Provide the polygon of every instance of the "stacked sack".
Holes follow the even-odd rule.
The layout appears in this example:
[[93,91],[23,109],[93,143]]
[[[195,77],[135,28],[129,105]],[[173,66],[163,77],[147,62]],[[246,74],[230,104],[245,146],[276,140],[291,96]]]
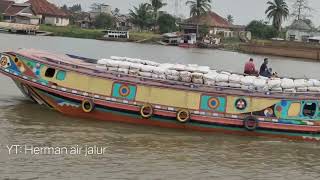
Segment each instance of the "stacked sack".
[[270,78],[272,79],[268,79],[267,82],[268,90],[272,91],[273,92],[282,92],[283,88],[282,90],[281,83],[281,79],[279,78]]
[[228,87],[229,85],[229,76],[232,74],[228,72],[220,72],[216,77],[216,85],[219,86],[224,87]]
[[306,79],[274,78],[270,78],[251,76],[245,76],[224,71],[220,72],[213,70],[206,66],[200,66],[192,64],[187,65],[166,63],[160,64],[152,61],[123,57],[111,56],[111,59],[102,59],[98,60],[97,68],[119,73],[156,79],[164,79],[183,82],[187,83],[204,84],[208,86],[215,86],[236,88],[240,88],[244,90],[256,90],[260,92],[270,91],[275,92],[285,92],[289,93],[302,92],[320,92],[320,81],[315,79],[306,80]]
[[229,86],[235,88],[241,88],[241,79],[245,78],[244,77],[243,75],[233,74],[232,73],[229,77]]
[[320,81],[315,79],[311,79],[309,80],[308,81],[308,91],[313,92],[320,92]]
[[211,86],[215,86],[217,75],[218,77],[218,73],[215,71],[209,71],[209,72],[208,74],[204,74],[203,78],[205,86],[206,85]]
[[253,85],[257,91],[259,91],[264,92],[269,91],[268,85],[267,82],[268,78],[267,78],[260,76],[255,78],[254,77],[253,84]]
[[294,81],[295,87],[297,92],[306,92],[308,89],[308,85],[307,80],[303,79],[297,79],[295,80]]
[[256,78],[255,76],[243,76],[245,77],[241,78],[241,88],[245,90],[253,90],[255,89],[254,84],[254,82]]
[[285,79],[281,79],[281,86],[283,90],[283,92],[292,92],[290,93],[296,92],[294,81],[293,79],[283,78]]

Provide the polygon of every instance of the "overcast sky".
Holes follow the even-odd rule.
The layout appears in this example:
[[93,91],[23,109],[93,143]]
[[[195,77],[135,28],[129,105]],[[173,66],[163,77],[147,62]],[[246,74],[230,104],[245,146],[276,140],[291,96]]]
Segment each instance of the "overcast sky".
[[[269,0],[213,0],[212,5],[212,9],[219,14],[224,17],[225,17],[229,14],[233,15],[235,20],[235,24],[239,24],[244,25],[248,24],[251,20],[256,19],[265,19],[265,15],[264,13],[266,9],[266,2]],[[69,6],[73,4],[80,3],[85,10],[89,10],[90,4],[95,2],[108,4],[112,6],[112,9],[119,8],[121,13],[127,13],[129,9],[133,6],[137,6],[140,2],[148,2],[148,0],[48,0],[61,6],[66,3]],[[184,3],[187,0],[165,0],[169,5],[165,8],[163,10],[173,13],[185,16],[186,18],[189,14],[189,10]],[[320,26],[320,18],[316,18],[320,16],[320,0],[309,0],[309,4],[313,9],[312,15],[311,19],[312,19],[316,27]],[[178,7],[179,11],[175,13],[175,1],[180,2]],[[290,7],[294,0],[286,0]],[[290,18],[286,24],[292,21]],[[24,0],[17,0],[22,1]]]

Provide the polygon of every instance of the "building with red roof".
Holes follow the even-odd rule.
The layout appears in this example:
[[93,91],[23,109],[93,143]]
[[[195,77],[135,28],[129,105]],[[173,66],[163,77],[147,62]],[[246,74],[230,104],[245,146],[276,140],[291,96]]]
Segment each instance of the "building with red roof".
[[237,31],[244,31],[245,27],[244,26],[240,26],[234,25],[226,20],[226,19],[217,14],[217,13],[211,11],[206,14],[199,16],[194,16],[187,19],[181,23],[182,29],[183,29],[185,33],[196,33],[198,34],[200,28],[203,27],[208,27],[209,29],[210,34],[211,34],[218,35],[216,34],[222,35],[225,37],[234,37],[234,32]]
[[27,3],[15,3],[12,1],[0,0],[0,12],[3,17],[4,21],[8,22],[24,24],[30,24],[37,25],[39,24],[39,20],[40,18],[35,16],[35,15],[31,8],[31,5]]
[[2,0],[0,0],[0,14],[2,14],[3,15],[6,10],[13,4],[14,4],[14,1]]
[[65,26],[69,25],[69,14],[65,12],[61,9],[46,0],[28,0],[27,3],[31,4],[32,11],[41,19],[41,23],[44,24],[48,24],[58,26]]

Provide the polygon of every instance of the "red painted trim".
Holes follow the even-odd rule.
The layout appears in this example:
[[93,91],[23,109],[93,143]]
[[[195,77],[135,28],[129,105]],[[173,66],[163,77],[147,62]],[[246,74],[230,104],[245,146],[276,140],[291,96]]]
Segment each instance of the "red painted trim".
[[151,119],[137,118],[110,113],[98,111],[94,111],[90,113],[84,113],[80,108],[76,108],[68,106],[64,106],[54,105],[56,101],[48,99],[53,106],[56,107],[58,111],[66,115],[70,116],[83,118],[90,119],[94,119],[106,121],[111,121],[125,123],[155,126],[165,128],[170,128],[190,130],[200,131],[207,132],[218,132],[228,134],[246,136],[258,136],[278,138],[284,138],[296,140],[315,141],[320,141],[316,139],[304,139],[303,136],[290,136],[283,134],[271,134],[258,132],[244,131],[237,131],[225,129],[213,128],[196,126],[178,123],[179,122],[171,122],[155,121]]

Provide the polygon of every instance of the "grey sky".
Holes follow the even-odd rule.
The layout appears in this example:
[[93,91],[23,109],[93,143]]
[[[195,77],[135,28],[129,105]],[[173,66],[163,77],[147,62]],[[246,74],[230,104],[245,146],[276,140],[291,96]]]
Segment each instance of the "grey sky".
[[[265,19],[265,15],[266,3],[269,0],[213,0],[212,7],[213,10],[225,18],[229,14],[233,15],[235,20],[235,24],[239,24],[244,25],[248,24],[251,20],[256,19]],[[61,6],[61,5],[65,4],[70,5],[80,3],[84,9],[88,10],[91,4],[95,2],[103,3],[111,5],[113,9],[117,7],[123,13],[127,13],[129,9],[133,6],[137,6],[140,2],[146,2],[149,0],[48,0]],[[320,18],[316,18],[320,15],[320,0],[309,0],[309,4],[314,10],[311,17],[316,27],[320,26]],[[178,14],[187,17],[189,13],[189,9],[185,5],[185,0],[177,0],[180,2],[180,6]],[[174,14],[175,12],[174,4],[175,0],[164,0],[169,4],[167,8],[162,9]],[[291,8],[291,5],[294,0],[286,0]],[[289,19],[288,21],[293,21]],[[288,22],[285,23],[288,24]]]

